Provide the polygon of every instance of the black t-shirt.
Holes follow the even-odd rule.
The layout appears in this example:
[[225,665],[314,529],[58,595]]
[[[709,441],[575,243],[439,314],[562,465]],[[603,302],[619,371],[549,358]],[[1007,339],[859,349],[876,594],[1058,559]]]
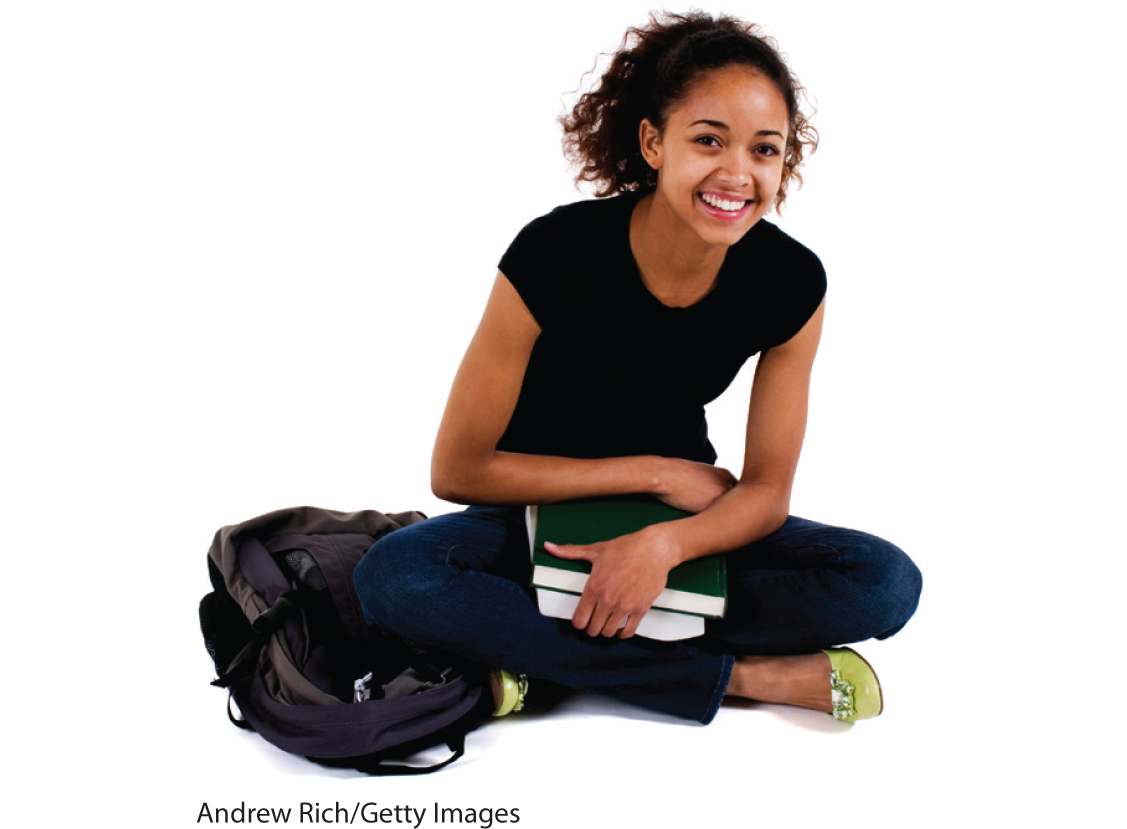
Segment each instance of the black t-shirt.
[[652,454],[713,463],[717,457],[707,434],[704,406],[724,391],[750,356],[794,337],[817,309],[826,291],[825,271],[816,255],[764,219],[728,250],[713,290],[694,305],[679,309],[664,305],[644,286],[629,245],[630,216],[640,196],[632,194],[562,206],[528,224],[510,245],[499,265],[541,327],[512,418],[497,447],[502,451],[589,458]]

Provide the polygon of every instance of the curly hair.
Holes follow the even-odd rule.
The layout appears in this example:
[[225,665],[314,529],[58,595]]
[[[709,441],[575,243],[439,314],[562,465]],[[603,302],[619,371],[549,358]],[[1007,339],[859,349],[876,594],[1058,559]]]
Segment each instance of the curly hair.
[[798,169],[808,148],[811,153],[817,148],[818,135],[799,105],[806,93],[779,53],[777,43],[755,26],[729,16],[712,17],[699,11],[683,15],[651,13],[648,26],[628,29],[619,48],[595,88],[581,95],[569,114],[560,117],[565,154],[577,170],[576,183],[594,182],[597,198],[630,191],[652,192],[657,186],[657,173],[645,162],[639,147],[639,124],[646,118],[661,131],[670,112],[686,97],[702,73],[732,65],[746,66],[773,82],[786,102],[789,122],[782,177],[775,204],[781,208],[792,180],[802,185]]

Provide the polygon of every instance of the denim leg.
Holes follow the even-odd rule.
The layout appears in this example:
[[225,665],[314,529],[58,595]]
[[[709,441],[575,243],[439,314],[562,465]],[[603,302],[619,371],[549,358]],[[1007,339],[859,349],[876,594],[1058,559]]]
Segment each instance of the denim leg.
[[359,564],[354,579],[367,619],[412,640],[488,665],[523,673],[582,690],[610,696],[629,703],[707,723],[715,716],[728,684],[733,658],[701,649],[699,640],[667,643],[636,637],[626,640],[590,637],[567,622],[541,615],[529,585],[530,559],[522,508],[471,507],[461,513],[439,516],[391,533],[376,544]]
[[899,548],[877,537],[854,530],[838,528],[791,516],[778,531],[740,550],[728,554],[729,604],[724,620],[708,621],[706,637],[711,645],[728,653],[765,655],[805,653],[842,644],[892,636],[909,620],[917,606],[923,580],[917,567]]

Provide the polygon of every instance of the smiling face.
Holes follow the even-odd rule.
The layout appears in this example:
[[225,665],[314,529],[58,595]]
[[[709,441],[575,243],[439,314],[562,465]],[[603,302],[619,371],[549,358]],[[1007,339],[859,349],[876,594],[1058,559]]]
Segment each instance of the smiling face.
[[661,131],[648,120],[642,122],[640,135],[643,157],[659,174],[652,207],[673,232],[687,234],[686,243],[694,235],[707,246],[734,244],[772,208],[782,180],[788,121],[786,102],[773,83],[746,67],[733,65],[708,72],[695,82],[684,99],[669,114]]

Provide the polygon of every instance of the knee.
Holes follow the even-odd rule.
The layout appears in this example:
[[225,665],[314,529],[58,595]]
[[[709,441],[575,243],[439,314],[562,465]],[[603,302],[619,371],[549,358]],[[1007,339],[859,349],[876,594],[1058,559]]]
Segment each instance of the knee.
[[880,538],[862,533],[857,533],[848,558],[857,563],[853,573],[855,580],[865,585],[867,594],[865,604],[870,618],[871,636],[882,639],[893,635],[905,625],[917,609],[922,589],[922,573],[907,554],[897,546]]
[[364,556],[354,571],[353,580],[366,621],[393,630],[399,630],[404,612],[419,605],[421,581],[426,575],[420,572],[421,559],[411,543],[409,527],[391,533],[378,540]]

